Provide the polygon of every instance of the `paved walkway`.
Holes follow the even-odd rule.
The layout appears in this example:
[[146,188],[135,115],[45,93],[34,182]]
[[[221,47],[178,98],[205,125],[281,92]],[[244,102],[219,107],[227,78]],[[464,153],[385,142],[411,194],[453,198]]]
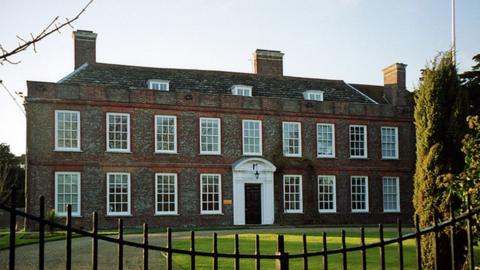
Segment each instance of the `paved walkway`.
[[[91,269],[91,239],[86,237],[72,239],[72,269]],[[309,227],[305,228],[287,227],[262,227],[253,229],[224,230],[217,231],[218,235],[222,235],[238,233],[281,233],[285,234],[290,233],[310,233],[323,231],[332,232],[339,232],[339,228],[317,228]],[[65,240],[45,242],[45,269],[53,270],[56,269],[65,269]],[[16,249],[16,269],[37,269],[38,261],[38,245],[33,245],[21,246]],[[117,268],[117,247],[114,243],[110,243],[103,241],[99,241],[99,247],[98,262],[99,269],[113,269]],[[142,251],[141,249],[124,246],[124,269],[142,269]],[[149,269],[164,269],[165,259],[161,253],[156,251],[149,251]],[[165,246],[165,233],[153,233],[149,235],[149,244]],[[8,250],[0,251],[0,269],[7,269],[8,263]],[[191,232],[175,232],[172,240],[189,238]],[[123,239],[138,242],[142,242],[142,235],[138,234],[127,235]],[[197,237],[211,236],[214,231],[199,231],[195,233]],[[386,230],[396,230],[393,228],[386,228]],[[366,230],[376,230],[373,228]]]

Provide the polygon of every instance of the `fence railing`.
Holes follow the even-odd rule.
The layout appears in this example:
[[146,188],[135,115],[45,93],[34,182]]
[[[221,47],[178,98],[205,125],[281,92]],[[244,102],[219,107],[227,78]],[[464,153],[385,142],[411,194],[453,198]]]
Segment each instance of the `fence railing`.
[[[218,253],[217,233],[213,232],[212,252],[199,251],[195,250],[195,232],[191,230],[190,239],[191,246],[189,250],[177,249],[172,247],[172,229],[167,229],[166,247],[149,244],[147,223],[143,225],[143,243],[124,240],[124,228],[122,219],[118,219],[118,234],[117,238],[102,235],[98,233],[98,216],[96,212],[92,212],[92,231],[86,231],[72,226],[72,210],[70,205],[67,206],[66,224],[62,224],[45,220],[45,201],[42,195],[39,200],[40,216],[35,216],[16,209],[16,197],[14,192],[11,197],[10,207],[0,202],[0,209],[10,213],[9,250],[9,270],[15,269],[15,241],[17,216],[36,222],[39,226],[38,259],[38,269],[45,269],[44,263],[45,251],[45,225],[66,231],[65,269],[70,270],[72,266],[72,233],[92,238],[92,269],[98,269],[98,241],[101,240],[117,244],[118,250],[118,269],[123,270],[124,254],[124,247],[128,246],[143,249],[143,269],[148,269],[149,263],[148,251],[153,250],[163,252],[166,256],[166,269],[171,270],[173,266],[172,258],[174,254],[190,255],[191,270],[196,268],[196,257],[207,257],[212,259],[212,269],[217,270],[219,266],[218,258],[229,258],[234,260],[234,270],[240,270],[240,259],[255,259],[255,270],[261,270],[261,261],[274,259],[276,270],[288,270],[290,259],[303,259],[303,269],[307,270],[309,257],[322,257],[323,269],[327,270],[329,266],[328,257],[335,254],[342,254],[342,269],[347,269],[347,255],[353,252],[361,252],[361,269],[367,269],[367,261],[366,250],[371,249],[378,249],[380,254],[380,262],[379,269],[385,269],[385,247],[389,245],[398,245],[398,259],[399,269],[404,269],[404,254],[403,242],[410,239],[415,239],[416,245],[416,261],[417,269],[422,269],[421,236],[433,233],[435,237],[435,246],[438,247],[439,233],[450,228],[451,267],[455,270],[455,228],[464,227],[468,235],[468,269],[473,270],[475,266],[473,240],[473,227],[480,211],[480,207],[472,208],[467,197],[467,203],[468,207],[466,212],[456,216],[450,210],[450,219],[438,222],[434,212],[435,221],[432,226],[425,228],[419,228],[418,216],[415,217],[415,232],[404,234],[402,230],[402,225],[400,220],[397,225],[398,237],[391,239],[384,239],[384,231],[382,223],[378,228],[380,241],[373,243],[365,244],[365,231],[363,226],[360,230],[361,245],[347,248],[345,229],[341,233],[341,248],[335,249],[327,249],[327,234],[323,231],[323,251],[309,252],[307,248],[307,236],[303,234],[303,253],[290,254],[285,251],[284,235],[278,235],[277,246],[275,254],[261,254],[259,235],[255,239],[255,252],[251,254],[244,254],[239,252],[239,236],[235,233],[233,253]],[[437,248],[435,248],[435,263],[436,268],[439,260]]]

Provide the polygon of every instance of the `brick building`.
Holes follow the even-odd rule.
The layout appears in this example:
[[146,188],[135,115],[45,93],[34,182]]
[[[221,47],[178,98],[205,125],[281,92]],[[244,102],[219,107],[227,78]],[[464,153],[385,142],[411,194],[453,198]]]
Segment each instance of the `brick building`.
[[76,226],[89,226],[92,211],[98,211],[101,227],[114,227],[119,216],[127,226],[140,226],[144,221],[153,226],[233,225],[254,224],[338,224],[393,223],[399,218],[409,223],[412,212],[412,174],[414,166],[414,131],[410,96],[405,86],[405,64],[394,64],[383,70],[385,86],[350,84],[340,80],[329,80],[284,76],[283,71],[283,52],[257,49],[253,55],[253,73],[142,67],[96,63],[96,34],[91,31],[74,31],[75,53],[75,70],[57,83],[28,81],[27,118],[27,212],[38,213],[38,196],[45,195],[47,207],[56,209],[58,216],[65,215],[65,204],[72,204]]

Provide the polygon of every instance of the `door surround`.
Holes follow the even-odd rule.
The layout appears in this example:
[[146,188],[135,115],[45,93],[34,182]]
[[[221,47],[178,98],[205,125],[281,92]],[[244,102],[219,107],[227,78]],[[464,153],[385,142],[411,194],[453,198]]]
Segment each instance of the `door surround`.
[[[274,178],[273,174],[276,170],[276,167],[270,162],[260,157],[250,157],[239,160],[232,164],[233,184],[233,221],[234,225],[245,225],[245,183],[261,184],[261,224],[274,224],[274,189],[273,184]],[[256,170],[259,174],[258,179],[255,175]],[[254,163],[255,165],[255,169],[253,169]]]

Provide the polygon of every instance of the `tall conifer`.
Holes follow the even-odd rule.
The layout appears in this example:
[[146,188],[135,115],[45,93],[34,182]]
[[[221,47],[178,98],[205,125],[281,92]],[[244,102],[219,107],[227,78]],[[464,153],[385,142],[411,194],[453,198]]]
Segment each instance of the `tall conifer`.
[[[460,91],[456,68],[450,53],[441,53],[424,69],[421,81],[415,93],[415,110],[414,115],[416,131],[416,149],[417,153],[416,168],[414,179],[414,202],[415,212],[419,217],[420,225],[425,227],[433,224],[433,212],[437,212],[439,218],[447,218],[449,199],[447,189],[440,182],[439,176],[448,173],[459,173],[463,167],[463,157],[461,151],[461,139],[465,132],[465,121],[466,113],[464,108],[466,104],[465,95]],[[435,249],[433,235],[425,236],[422,246],[423,261],[425,269],[433,269],[434,261],[433,253]],[[439,269],[450,269],[448,237],[442,233],[440,240],[438,259],[440,260]]]

